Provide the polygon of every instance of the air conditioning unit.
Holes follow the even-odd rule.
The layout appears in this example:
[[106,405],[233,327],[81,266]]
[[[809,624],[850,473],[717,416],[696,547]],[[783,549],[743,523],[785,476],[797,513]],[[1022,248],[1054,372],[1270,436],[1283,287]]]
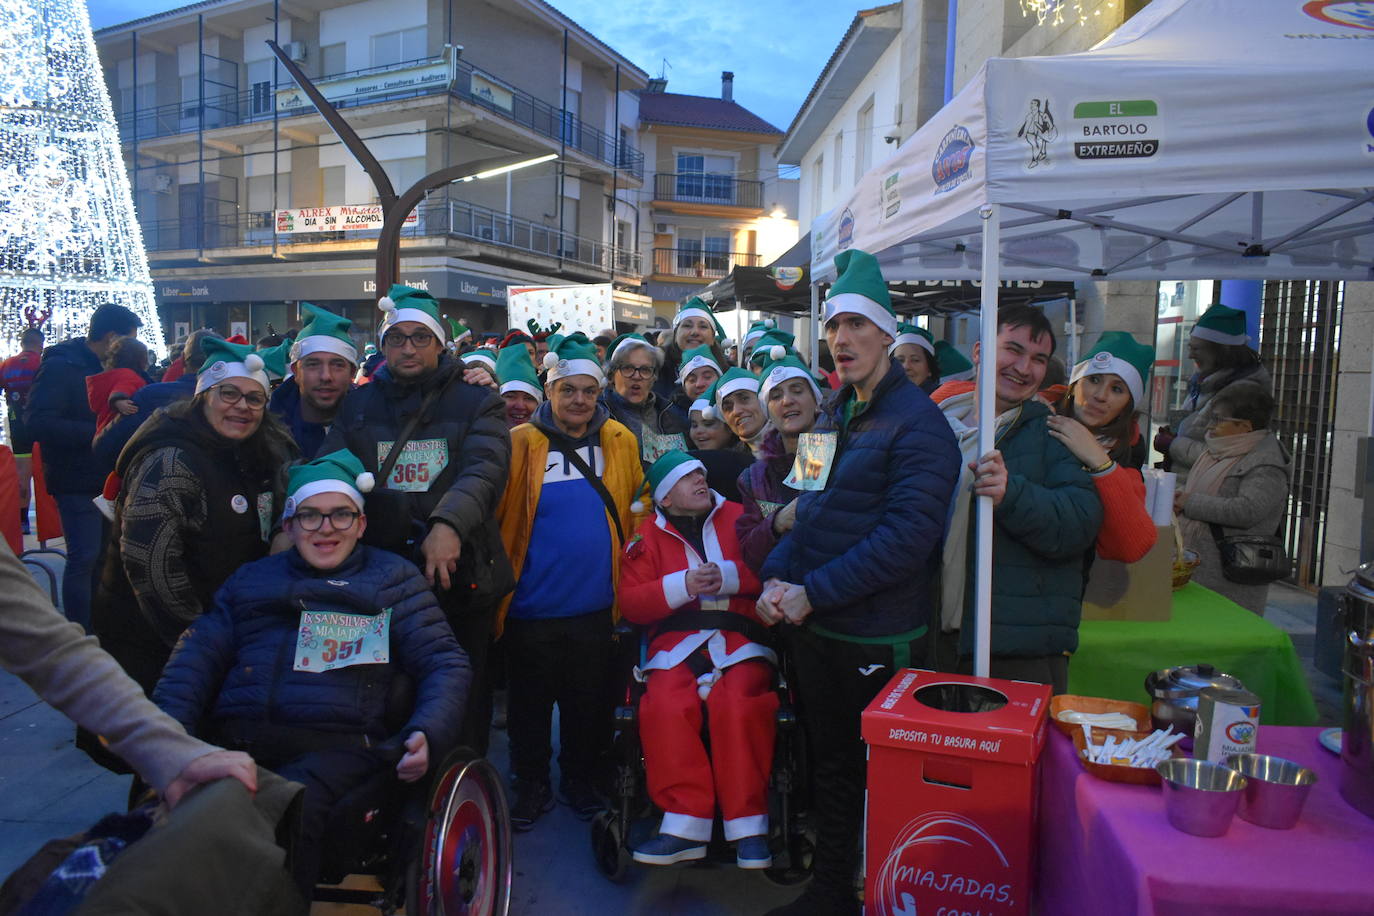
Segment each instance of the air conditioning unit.
[[655,223],[655,234],[671,234],[675,231],[675,227],[671,224],[665,223]]
[[487,241],[500,241],[497,227],[490,225],[480,225],[476,227],[476,234],[477,238]]
[[295,62],[302,62],[307,60],[307,44],[303,41],[294,41],[286,44],[284,49],[291,60]]

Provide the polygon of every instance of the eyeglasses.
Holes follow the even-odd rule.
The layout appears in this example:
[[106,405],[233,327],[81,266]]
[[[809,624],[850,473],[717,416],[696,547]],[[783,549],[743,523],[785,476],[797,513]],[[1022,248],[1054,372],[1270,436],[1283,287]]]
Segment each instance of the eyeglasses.
[[319,530],[322,526],[324,519],[328,517],[332,529],[336,531],[346,531],[351,528],[361,513],[352,509],[344,508],[338,508],[326,514],[315,510],[307,509],[297,512],[293,517],[296,523],[306,531],[313,532]]
[[223,384],[213,388],[222,404],[226,406],[233,406],[242,402],[249,410],[260,411],[264,409],[268,401],[266,395],[256,392],[245,393],[233,385]]
[[641,366],[621,365],[618,370],[621,375],[627,378],[650,378],[654,371],[652,366]]
[[417,349],[424,349],[431,345],[436,338],[433,333],[422,329],[408,335],[398,330],[388,331],[382,338],[383,346],[391,348],[400,348],[408,342]]
[[1225,423],[1239,423],[1244,421],[1238,418],[1230,417],[1213,417],[1211,421],[1207,426],[1206,429],[1214,429]]

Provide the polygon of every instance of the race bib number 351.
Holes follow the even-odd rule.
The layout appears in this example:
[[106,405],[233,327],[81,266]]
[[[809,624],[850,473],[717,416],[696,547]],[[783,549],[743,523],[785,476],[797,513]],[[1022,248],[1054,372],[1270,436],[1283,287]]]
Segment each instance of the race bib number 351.
[[[384,484],[386,488],[410,492],[425,492],[444,470],[449,460],[447,439],[415,439],[406,443],[388,479]],[[394,443],[387,441],[378,443],[378,467],[384,463]]]
[[374,616],[322,611],[302,611],[298,631],[297,647],[293,667],[294,671],[323,672],[356,665],[389,663],[389,628],[391,609],[387,608]]

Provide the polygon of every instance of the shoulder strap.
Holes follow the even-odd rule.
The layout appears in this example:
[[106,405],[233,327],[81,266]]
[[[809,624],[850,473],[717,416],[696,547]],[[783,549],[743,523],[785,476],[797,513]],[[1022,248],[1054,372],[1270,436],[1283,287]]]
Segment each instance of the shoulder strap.
[[427,394],[416,411],[407,422],[394,442],[385,460],[379,469],[377,477],[378,485],[384,487],[405,446],[409,442],[420,423],[427,418],[432,407],[457,378],[462,375],[463,370],[460,365],[452,375],[439,386]]
[[619,544],[625,544],[625,537],[618,509],[613,498],[600,478],[580,455],[570,440],[561,434],[541,426],[540,429],[548,438],[552,447],[564,455],[596,491],[602,500],[614,525]]

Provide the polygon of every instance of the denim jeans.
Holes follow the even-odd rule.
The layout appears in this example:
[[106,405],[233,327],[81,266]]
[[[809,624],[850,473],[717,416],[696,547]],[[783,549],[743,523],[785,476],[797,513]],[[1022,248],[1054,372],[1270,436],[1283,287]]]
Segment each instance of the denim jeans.
[[89,633],[91,624],[91,602],[96,563],[101,549],[106,530],[106,521],[88,494],[64,493],[53,495],[57,504],[65,538],[67,554],[62,586],[62,599],[63,611],[68,619],[81,624]]

